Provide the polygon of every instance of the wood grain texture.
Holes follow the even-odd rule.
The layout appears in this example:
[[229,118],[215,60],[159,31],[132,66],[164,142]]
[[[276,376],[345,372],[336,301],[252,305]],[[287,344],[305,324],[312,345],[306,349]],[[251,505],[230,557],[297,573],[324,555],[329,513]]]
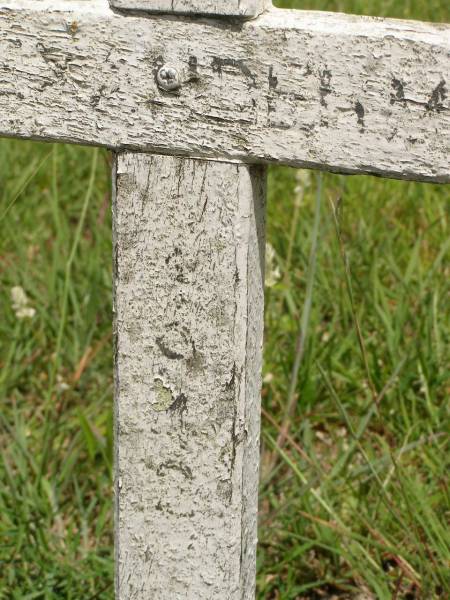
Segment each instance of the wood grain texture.
[[193,15],[203,15],[222,16],[245,18],[250,18],[260,15],[269,5],[268,0],[110,0],[110,5],[114,8],[122,10],[139,10],[151,13],[163,13]]
[[[214,158],[239,159],[250,162],[271,162],[351,173],[372,173],[384,176],[444,182],[450,181],[450,110],[448,84],[450,77],[450,30],[448,26],[320,13],[271,9],[256,19],[238,23],[199,19],[125,16],[112,13],[103,0],[58,2],[51,0],[0,2],[0,135],[104,145],[115,149],[127,149]],[[184,84],[176,93],[161,92],[155,81],[157,71],[164,63],[177,67]]]
[[117,156],[114,213],[115,237],[116,430],[116,503],[117,600],[177,599],[190,600],[247,600],[254,598],[259,449],[261,356],[262,352],[265,172],[263,167],[127,153]]

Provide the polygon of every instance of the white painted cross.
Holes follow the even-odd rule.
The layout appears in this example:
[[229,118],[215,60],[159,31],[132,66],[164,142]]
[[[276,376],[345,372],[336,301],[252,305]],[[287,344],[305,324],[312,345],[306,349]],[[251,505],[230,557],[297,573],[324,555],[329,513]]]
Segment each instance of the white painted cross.
[[0,135],[106,146],[115,152],[114,199],[116,382],[116,543],[118,600],[243,600],[254,598],[263,310],[265,163],[449,183],[450,111],[448,88],[450,76],[450,30],[448,26],[303,11],[285,11],[269,8],[265,0],[111,0],[111,9],[106,0],[0,0]]

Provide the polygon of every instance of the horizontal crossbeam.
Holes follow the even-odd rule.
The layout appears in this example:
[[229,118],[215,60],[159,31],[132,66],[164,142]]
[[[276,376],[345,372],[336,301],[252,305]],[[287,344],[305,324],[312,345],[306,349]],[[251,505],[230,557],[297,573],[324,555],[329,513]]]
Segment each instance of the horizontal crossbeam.
[[[0,0],[0,135],[101,145],[111,148],[253,162],[276,163],[351,173],[370,173],[391,177],[442,182],[450,182],[450,110],[448,90],[450,75],[450,26],[302,11],[269,10],[260,17],[240,24],[201,19],[125,16],[111,12],[107,1]],[[167,91],[161,87],[160,68],[169,64],[181,87]]]

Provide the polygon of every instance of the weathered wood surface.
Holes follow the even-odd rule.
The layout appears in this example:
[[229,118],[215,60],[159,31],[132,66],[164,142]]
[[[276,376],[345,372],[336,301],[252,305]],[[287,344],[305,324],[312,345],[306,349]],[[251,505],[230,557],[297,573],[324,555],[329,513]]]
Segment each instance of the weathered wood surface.
[[115,280],[116,388],[117,600],[149,599],[238,600],[254,598],[260,407],[260,382],[263,316],[264,213],[265,179],[263,167],[126,153],[118,156],[114,210],[116,271]]
[[[132,149],[184,155],[272,162],[352,173],[373,173],[391,177],[449,182],[450,114],[448,83],[450,76],[450,30],[448,26],[321,13],[272,9],[256,19],[237,24],[210,20],[125,16],[111,12],[105,0],[80,1],[32,0],[0,1],[0,135],[104,145],[116,149]],[[185,85],[173,94],[160,91],[155,81],[158,68],[166,62],[178,67]]]
[[250,18],[259,15],[269,4],[268,0],[110,0],[111,6],[121,10],[141,10],[150,13],[168,13],[190,15],[204,15],[225,16],[245,18]]

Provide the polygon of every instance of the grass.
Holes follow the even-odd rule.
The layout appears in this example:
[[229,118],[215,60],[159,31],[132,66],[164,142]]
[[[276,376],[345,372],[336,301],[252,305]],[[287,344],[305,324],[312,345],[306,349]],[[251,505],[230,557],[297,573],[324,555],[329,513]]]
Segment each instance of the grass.
[[[111,478],[112,462],[111,251],[108,162],[107,153],[82,148],[3,141],[0,145],[1,250],[0,391],[2,402],[0,423],[0,599],[56,598],[69,599],[111,598],[112,560]],[[36,314],[33,318],[18,319],[11,305],[10,291],[15,286],[23,287]]]
[[[285,274],[284,262],[293,246],[289,276],[267,290],[263,449],[263,479],[261,489],[259,597],[264,598],[296,598],[314,590],[317,598],[355,588],[370,591],[375,598],[436,598],[449,593],[450,539],[446,525],[449,514],[448,491],[448,399],[450,392],[449,270],[450,240],[448,233],[450,200],[448,188],[356,177],[324,176],[322,213],[313,290],[309,289],[311,309],[307,323],[303,323],[312,259],[307,253],[313,242],[313,226],[318,182],[287,170],[272,171],[269,210],[269,238],[274,246],[279,270]],[[295,411],[286,416],[286,403],[295,376]],[[292,239],[287,237],[296,203],[301,215]],[[304,340],[299,370],[295,369],[299,332]]]
[[[450,322],[450,199],[449,187],[304,172],[280,168],[270,170],[268,236],[271,247],[266,304],[266,336],[263,399],[263,429],[258,598],[265,599],[327,598],[362,593],[377,599],[447,598],[450,594],[449,470]],[[109,600],[113,597],[112,500],[112,414],[110,158],[105,151],[3,140],[0,144],[0,368],[0,599]],[[448,21],[448,6],[443,0],[399,2],[319,1],[300,4],[304,7]],[[17,285],[24,289],[34,316],[19,319],[10,293]]]

